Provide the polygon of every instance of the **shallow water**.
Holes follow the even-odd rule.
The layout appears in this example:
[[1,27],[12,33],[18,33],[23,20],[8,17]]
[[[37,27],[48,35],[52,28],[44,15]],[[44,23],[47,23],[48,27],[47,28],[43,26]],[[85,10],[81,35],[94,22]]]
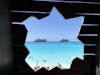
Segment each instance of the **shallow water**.
[[83,59],[84,48],[84,44],[80,42],[26,42],[25,44],[30,53],[25,60],[28,64],[30,67],[34,69],[36,66],[43,67],[49,67],[50,69],[56,66],[64,68],[68,68],[66,69],[70,68],[70,66],[72,62],[73,59],[77,57]]

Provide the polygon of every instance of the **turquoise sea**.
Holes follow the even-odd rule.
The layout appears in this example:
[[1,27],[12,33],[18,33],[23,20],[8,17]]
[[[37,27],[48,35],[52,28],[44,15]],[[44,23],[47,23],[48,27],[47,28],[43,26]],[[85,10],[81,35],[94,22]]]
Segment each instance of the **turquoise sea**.
[[34,66],[35,68],[38,64],[40,67],[45,67],[58,66],[59,64],[64,68],[70,68],[71,63],[73,60],[73,59],[77,57],[83,59],[84,48],[84,44],[81,42],[26,42],[25,45],[29,51],[29,54],[25,60],[28,64],[30,67],[34,69]]

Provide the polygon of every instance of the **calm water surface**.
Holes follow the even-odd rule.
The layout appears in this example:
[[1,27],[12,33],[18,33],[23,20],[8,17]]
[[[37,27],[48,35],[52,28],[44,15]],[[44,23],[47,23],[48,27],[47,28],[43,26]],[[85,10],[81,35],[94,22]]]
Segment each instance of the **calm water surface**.
[[25,60],[28,64],[30,67],[34,69],[34,66],[35,68],[38,64],[40,67],[51,67],[58,66],[59,64],[64,68],[70,68],[71,63],[74,58],[77,57],[83,59],[84,45],[82,42],[26,42],[25,44],[28,50],[29,50],[29,54]]

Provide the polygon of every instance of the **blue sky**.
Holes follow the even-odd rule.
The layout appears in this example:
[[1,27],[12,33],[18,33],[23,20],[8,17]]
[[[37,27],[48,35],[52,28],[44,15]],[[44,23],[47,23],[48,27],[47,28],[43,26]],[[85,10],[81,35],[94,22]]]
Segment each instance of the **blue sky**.
[[47,39],[47,41],[58,41],[62,39],[62,38],[67,39],[71,41],[76,41],[78,40],[77,37],[78,36],[82,25],[84,21],[84,16],[80,16],[68,19],[65,19],[61,13],[54,7],[53,7],[49,15],[41,19],[37,19],[36,17],[32,16],[27,19],[24,21],[23,20],[23,25],[24,23],[26,27],[28,31],[28,32],[27,36],[26,41],[34,41],[34,40],[39,38],[43,39]]

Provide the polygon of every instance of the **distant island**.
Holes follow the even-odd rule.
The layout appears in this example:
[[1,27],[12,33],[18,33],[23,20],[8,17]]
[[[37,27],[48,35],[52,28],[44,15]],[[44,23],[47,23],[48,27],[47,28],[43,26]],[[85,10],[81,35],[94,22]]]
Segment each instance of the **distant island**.
[[33,42],[47,42],[47,40],[45,39],[39,39],[41,38],[37,39]]
[[[34,41],[35,42],[50,42],[45,39],[41,39],[39,38]],[[69,40],[65,39],[61,39],[61,40],[57,42],[69,42]]]
[[58,42],[68,42],[70,41],[66,39],[62,39]]

